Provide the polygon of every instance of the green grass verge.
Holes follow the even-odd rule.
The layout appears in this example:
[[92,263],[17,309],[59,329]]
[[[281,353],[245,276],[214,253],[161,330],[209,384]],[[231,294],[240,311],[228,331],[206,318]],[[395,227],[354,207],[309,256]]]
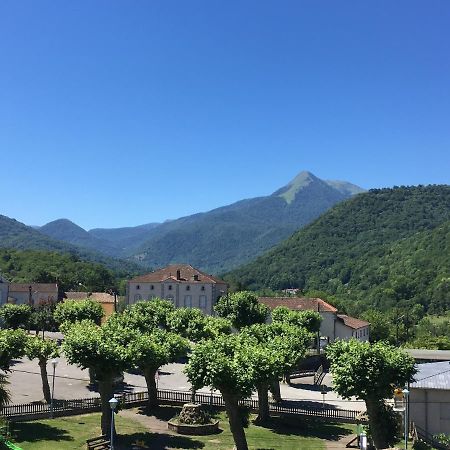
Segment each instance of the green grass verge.
[[[295,449],[314,450],[326,449],[326,441],[335,442],[341,437],[349,435],[354,432],[354,426],[347,424],[337,424],[307,421],[296,419],[288,423],[280,418],[274,418],[263,427],[252,423],[245,431],[250,450],[267,449],[291,450]],[[158,449],[181,449],[230,450],[234,444],[227,418],[223,412],[216,414],[220,421],[221,433],[208,436],[184,436],[168,434],[162,426],[159,431],[153,432],[147,429],[153,419],[141,414],[132,416],[131,411],[116,415],[116,429],[119,435],[119,441],[116,446],[117,450],[130,449],[133,442],[140,441],[153,450]],[[25,450],[52,450],[85,449],[87,439],[100,435],[100,415],[96,413],[85,415],[18,423],[14,424],[14,442]],[[157,419],[165,421],[172,417],[179,412],[179,408],[169,407],[162,407],[153,413]]]

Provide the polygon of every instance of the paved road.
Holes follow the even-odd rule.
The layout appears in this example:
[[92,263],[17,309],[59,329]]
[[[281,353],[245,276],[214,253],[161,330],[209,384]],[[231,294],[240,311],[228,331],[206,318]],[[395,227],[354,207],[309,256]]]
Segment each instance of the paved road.
[[[9,378],[12,403],[26,403],[43,399],[40,371],[36,360],[30,361],[25,358],[18,361],[11,367],[12,371]],[[89,379],[88,372],[72,365],[67,364],[65,357],[60,357],[55,373],[55,399],[71,399],[98,396],[98,393],[89,389]],[[321,391],[314,386],[311,377],[296,380],[296,384],[292,386],[281,383],[281,395],[285,399],[301,400],[308,404],[312,402],[321,404],[324,400]],[[169,364],[161,368],[158,384],[159,388],[189,391],[190,384],[183,372],[183,364]],[[331,376],[327,373],[322,384],[326,387],[325,404],[342,409],[351,409],[364,410],[364,402],[346,401],[338,397],[332,390],[332,383]],[[147,390],[143,376],[125,373],[125,379],[124,390],[128,392]],[[51,387],[53,370],[50,362],[47,368],[49,376],[49,382]],[[210,392],[209,388],[202,388],[201,392]]]

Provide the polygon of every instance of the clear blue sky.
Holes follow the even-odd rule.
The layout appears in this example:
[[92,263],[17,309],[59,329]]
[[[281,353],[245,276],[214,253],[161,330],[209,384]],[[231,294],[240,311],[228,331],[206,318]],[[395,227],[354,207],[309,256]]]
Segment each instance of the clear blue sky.
[[39,225],[64,216],[86,228],[136,225],[205,211],[244,198],[270,194],[305,169],[322,178],[345,179],[366,188],[399,185],[449,183],[450,166],[450,0],[302,1],[231,0],[179,1],[29,1],[3,0],[0,4],[0,213],[29,224]]

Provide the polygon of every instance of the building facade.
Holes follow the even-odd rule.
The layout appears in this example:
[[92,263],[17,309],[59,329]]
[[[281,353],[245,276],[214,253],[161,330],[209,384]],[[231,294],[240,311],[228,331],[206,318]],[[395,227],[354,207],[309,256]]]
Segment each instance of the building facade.
[[283,306],[294,311],[316,311],[321,315],[322,319],[320,330],[320,336],[325,337],[327,341],[331,343],[337,339],[343,339],[345,340],[353,338],[363,341],[369,341],[370,324],[368,322],[345,315],[339,314],[336,308],[323,300],[319,298],[287,297],[260,297],[259,301],[269,307],[271,310],[279,306]]
[[58,301],[58,285],[53,283],[9,283],[9,290],[7,299],[7,303],[36,305],[41,302],[54,301]]
[[162,269],[143,275],[134,278],[127,283],[127,300],[128,304],[133,304],[139,301],[150,300],[154,298],[159,298],[171,301],[175,307],[197,308],[201,310],[206,314],[212,315],[214,305],[220,296],[227,295],[227,286],[226,282],[208,274],[202,272],[189,265],[177,264],[179,265],[170,265]]

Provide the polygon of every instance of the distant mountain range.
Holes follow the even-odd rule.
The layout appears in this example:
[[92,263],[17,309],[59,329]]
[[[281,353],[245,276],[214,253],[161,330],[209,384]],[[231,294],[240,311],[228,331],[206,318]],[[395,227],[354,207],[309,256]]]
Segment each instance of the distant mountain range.
[[222,273],[251,260],[310,222],[332,206],[364,190],[357,186],[347,182],[321,180],[309,172],[301,172],[285,186],[268,196],[242,200],[227,206],[158,224],[154,223],[133,227],[110,229],[95,229],[87,231],[67,219],[61,219],[48,223],[37,230],[49,237],[111,256],[123,258],[152,268],[164,266],[171,263],[187,262],[194,266],[212,273]]
[[278,290],[286,288],[296,288],[306,291],[317,290],[326,292],[344,303],[350,314],[357,314],[369,307],[384,310],[400,304],[412,305],[421,304],[433,313],[443,313],[450,308],[450,185],[437,186],[422,186],[372,190],[338,204],[320,216],[317,220],[300,230],[271,250],[247,265],[238,268],[225,276],[226,280],[240,288],[258,289],[267,288]]

